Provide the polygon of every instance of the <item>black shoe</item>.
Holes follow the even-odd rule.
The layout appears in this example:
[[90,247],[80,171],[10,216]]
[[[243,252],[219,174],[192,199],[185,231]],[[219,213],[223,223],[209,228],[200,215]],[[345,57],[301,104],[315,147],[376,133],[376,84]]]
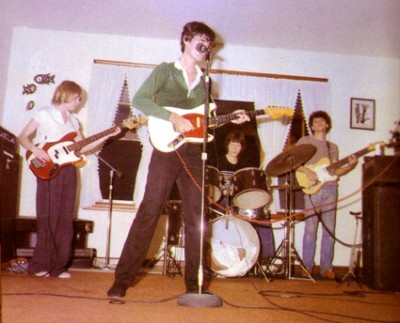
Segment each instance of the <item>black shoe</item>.
[[126,295],[126,291],[128,288],[128,286],[124,283],[116,281],[115,281],[110,289],[108,290],[107,295],[110,297],[123,297]]

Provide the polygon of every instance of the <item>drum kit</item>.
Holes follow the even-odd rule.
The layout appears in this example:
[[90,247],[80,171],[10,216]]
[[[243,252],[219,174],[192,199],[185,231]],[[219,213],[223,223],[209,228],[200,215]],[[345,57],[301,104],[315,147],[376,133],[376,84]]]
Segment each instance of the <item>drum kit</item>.
[[[232,175],[229,187],[222,185],[223,177],[216,167],[207,166],[206,173],[206,181],[207,195],[215,205],[223,198],[228,202],[224,213],[216,212],[221,214],[208,222],[205,239],[210,248],[209,257],[209,268],[218,275],[228,277],[245,276],[258,262],[260,247],[260,241],[256,231],[250,222],[267,221],[269,213],[268,208],[272,201],[272,189],[282,189],[287,191],[285,235],[284,239],[267,267],[275,262],[279,257],[285,265],[284,273],[286,277],[291,278],[291,266],[293,254],[305,270],[306,270],[291,241],[291,232],[293,228],[291,212],[291,193],[295,188],[288,179],[288,185],[278,186],[271,186],[271,177],[283,175],[290,172],[306,162],[313,156],[316,150],[313,145],[299,145],[284,152],[275,157],[267,166],[265,170],[250,167],[239,170]],[[210,205],[209,209],[216,211]]]

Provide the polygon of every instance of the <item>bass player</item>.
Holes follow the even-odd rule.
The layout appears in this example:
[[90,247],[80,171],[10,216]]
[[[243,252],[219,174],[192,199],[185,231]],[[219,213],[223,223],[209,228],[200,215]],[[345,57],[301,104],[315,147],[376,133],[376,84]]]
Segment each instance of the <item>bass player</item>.
[[[334,252],[334,237],[336,214],[337,189],[338,185],[336,179],[325,183],[316,191],[304,195],[306,214],[302,253],[304,264],[308,272],[311,274],[315,264],[314,260],[316,243],[316,238],[319,220],[322,224],[322,233],[320,263],[320,273],[323,278],[328,279],[335,279],[336,276],[332,264]],[[309,126],[313,135],[301,137],[295,145],[308,144],[314,145],[317,149],[315,154],[303,165],[297,168],[296,172],[304,173],[309,181],[310,186],[317,185],[320,181],[312,166],[317,164],[321,160],[327,160],[330,164],[338,161],[338,146],[327,140],[327,135],[331,128],[332,124],[330,116],[324,111],[314,111],[309,118]],[[341,167],[334,170],[333,178],[344,175],[353,169],[357,164],[357,158],[354,154],[348,157],[348,163]],[[308,275],[304,272],[302,272],[303,277]]]

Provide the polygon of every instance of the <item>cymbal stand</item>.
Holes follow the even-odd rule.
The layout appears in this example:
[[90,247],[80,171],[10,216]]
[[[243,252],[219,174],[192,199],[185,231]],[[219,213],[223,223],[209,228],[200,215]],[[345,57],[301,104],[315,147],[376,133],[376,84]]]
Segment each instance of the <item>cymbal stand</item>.
[[109,186],[108,207],[107,230],[106,250],[105,263],[104,267],[100,269],[108,270],[115,269],[111,267],[110,262],[111,237],[112,218],[113,206],[113,193],[114,175],[116,174],[118,178],[123,176],[122,172],[115,168],[108,162],[102,157],[96,153],[94,154],[102,163],[108,167],[110,171],[109,176]]
[[[309,279],[315,282],[311,275],[308,271],[303,262],[299,254],[294,245],[293,239],[294,233],[294,225],[292,217],[292,195],[293,187],[290,174],[290,171],[287,174],[287,178],[286,182],[288,183],[286,190],[286,214],[286,223],[284,224],[285,230],[285,235],[283,240],[277,250],[275,256],[268,265],[268,267],[273,264],[274,264],[277,259],[282,259],[284,267],[279,273],[284,275],[288,279],[300,279],[292,275],[292,266],[297,260],[301,267],[302,271],[306,273]],[[288,160],[290,164],[289,169],[292,170],[292,160],[291,155]]]
[[[180,263],[172,254],[170,247],[169,240],[170,219],[171,215],[174,216],[178,216],[176,205],[172,205],[171,212],[168,212],[167,220],[166,220],[164,237],[163,242],[163,249],[162,247],[163,253],[162,257],[163,259],[163,274],[169,276],[182,275]],[[179,247],[182,243],[181,239],[182,239],[181,235],[179,232],[178,245]],[[179,230],[183,235],[183,227]]]
[[356,281],[360,288],[362,288],[360,276],[360,262],[362,251],[362,245],[357,243],[359,243],[358,238],[358,234],[359,220],[361,220],[362,219],[361,212],[354,212],[350,211],[350,214],[354,216],[356,220],[355,234],[354,238],[354,242],[351,248],[351,250],[349,268],[348,272],[346,274],[341,280],[343,282],[349,278],[351,278],[351,277]]

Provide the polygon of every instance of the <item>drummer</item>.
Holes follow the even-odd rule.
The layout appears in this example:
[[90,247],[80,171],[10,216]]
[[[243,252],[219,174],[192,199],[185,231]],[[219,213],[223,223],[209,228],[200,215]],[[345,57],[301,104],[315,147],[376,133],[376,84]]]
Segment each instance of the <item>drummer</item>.
[[[223,176],[222,183],[224,191],[224,197],[218,204],[222,206],[227,211],[231,210],[232,192],[231,178],[235,172],[247,167],[252,167],[255,165],[251,165],[242,158],[241,157],[245,149],[246,140],[244,134],[240,131],[235,130],[228,133],[225,138],[225,144],[226,154],[219,157],[215,166]],[[261,264],[269,259],[267,258],[273,257],[275,253],[275,247],[273,234],[271,226],[252,223],[259,236],[261,244],[261,250],[259,260]]]

